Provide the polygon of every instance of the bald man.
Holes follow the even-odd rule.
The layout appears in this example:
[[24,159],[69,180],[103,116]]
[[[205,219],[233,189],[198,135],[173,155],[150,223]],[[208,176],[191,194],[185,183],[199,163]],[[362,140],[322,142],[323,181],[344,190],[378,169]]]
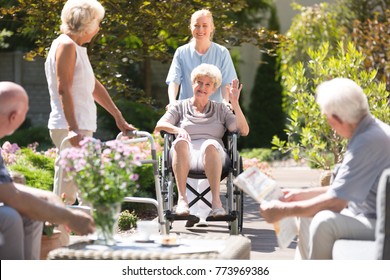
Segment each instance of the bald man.
[[10,82],[0,82],[0,138],[1,138],[7,135],[11,135],[23,122],[26,116],[28,109],[28,98],[27,94],[24,89],[20,86],[14,83]]
[[[3,159],[0,152],[0,231],[2,238],[0,248],[0,259],[39,259],[43,221],[47,221],[54,224],[63,225],[81,235],[85,235],[93,232],[95,227],[92,218],[87,214],[81,211],[70,210],[65,208],[60,198],[51,192],[44,191],[13,183],[11,178],[7,170],[4,165]],[[20,86],[11,82],[0,82],[0,138],[13,133],[23,122],[26,116],[28,109],[28,96],[25,90]]]

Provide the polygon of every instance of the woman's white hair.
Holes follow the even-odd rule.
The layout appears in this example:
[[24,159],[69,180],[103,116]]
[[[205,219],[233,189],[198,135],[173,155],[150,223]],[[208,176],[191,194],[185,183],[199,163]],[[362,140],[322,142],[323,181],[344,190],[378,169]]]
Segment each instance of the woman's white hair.
[[213,81],[215,88],[221,87],[220,86],[222,82],[222,76],[221,72],[217,66],[210,64],[203,63],[201,64],[195,68],[193,70],[191,73],[191,77],[192,83],[196,83],[195,82],[198,78],[199,77],[209,77]]
[[104,7],[96,0],[68,0],[65,4],[62,10],[61,18],[62,23],[60,27],[61,31],[66,34],[73,34],[82,35],[86,34],[91,33],[95,30],[103,18],[105,13]]
[[320,107],[323,114],[330,116],[334,115],[344,122],[351,124],[357,124],[365,116],[369,113],[369,109],[367,97],[364,93],[362,88],[353,81],[346,78],[337,78],[324,82],[317,87],[316,92],[316,100]]

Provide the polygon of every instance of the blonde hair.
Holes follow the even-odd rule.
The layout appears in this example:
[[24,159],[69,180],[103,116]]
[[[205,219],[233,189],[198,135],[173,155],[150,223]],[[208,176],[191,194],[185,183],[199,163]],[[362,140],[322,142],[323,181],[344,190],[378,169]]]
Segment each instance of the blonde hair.
[[192,14],[190,22],[190,29],[192,32],[192,27],[195,22],[199,17],[204,16],[205,16],[210,19],[211,23],[211,26],[213,30],[210,35],[210,40],[212,40],[215,32],[215,27],[213,19],[213,16],[210,10],[206,9],[203,9],[196,11]]
[[222,82],[222,76],[221,72],[217,66],[210,64],[203,63],[201,64],[192,70],[191,74],[191,78],[193,85],[199,77],[206,77],[204,76],[211,78],[214,84],[215,88],[221,87],[220,86]]
[[105,11],[102,5],[96,0],[68,0],[65,4],[62,10],[61,15],[61,19],[62,23],[60,27],[61,31],[66,34],[73,34],[82,35],[86,34],[91,33],[96,29],[100,22],[104,18]]

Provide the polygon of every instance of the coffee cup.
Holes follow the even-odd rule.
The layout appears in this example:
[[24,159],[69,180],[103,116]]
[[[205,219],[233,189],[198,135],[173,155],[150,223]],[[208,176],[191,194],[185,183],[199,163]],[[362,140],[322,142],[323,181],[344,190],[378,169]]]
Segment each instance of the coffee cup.
[[142,221],[137,221],[137,231],[139,238],[146,241],[150,240],[150,236],[156,234],[158,234],[158,223],[155,221],[150,221],[140,220]]

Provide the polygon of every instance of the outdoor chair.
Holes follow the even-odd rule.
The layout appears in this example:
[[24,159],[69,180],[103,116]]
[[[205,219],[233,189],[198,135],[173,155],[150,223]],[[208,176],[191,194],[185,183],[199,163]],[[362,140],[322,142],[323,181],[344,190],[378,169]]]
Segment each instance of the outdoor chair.
[[383,260],[390,260],[390,169],[385,169],[382,173],[378,186],[377,195],[377,216],[375,236],[375,240],[362,240],[340,239],[336,240],[332,251],[333,255],[333,259],[350,260],[372,260],[376,259]]

